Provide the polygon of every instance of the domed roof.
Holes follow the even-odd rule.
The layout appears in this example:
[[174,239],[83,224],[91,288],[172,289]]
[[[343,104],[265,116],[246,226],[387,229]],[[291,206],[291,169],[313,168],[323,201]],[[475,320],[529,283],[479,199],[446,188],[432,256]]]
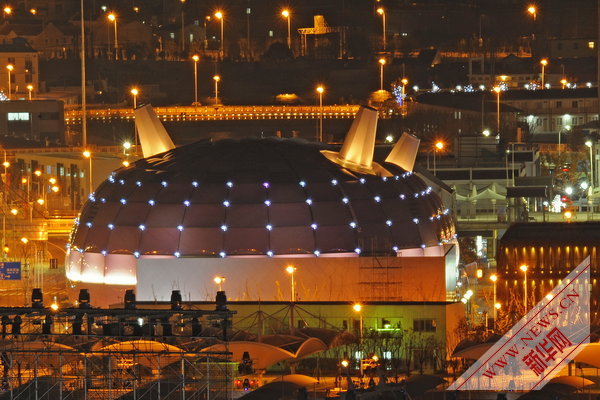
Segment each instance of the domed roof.
[[395,176],[381,177],[351,172],[325,158],[319,151],[330,147],[319,144],[287,139],[244,139],[240,140],[203,141],[179,147],[161,154],[140,160],[113,173],[87,201],[72,235],[70,247],[81,251],[108,254],[199,256],[282,255],[324,255],[333,253],[390,254],[400,249],[434,246],[451,239],[454,233],[454,225],[438,196],[417,176],[391,164],[384,165]]

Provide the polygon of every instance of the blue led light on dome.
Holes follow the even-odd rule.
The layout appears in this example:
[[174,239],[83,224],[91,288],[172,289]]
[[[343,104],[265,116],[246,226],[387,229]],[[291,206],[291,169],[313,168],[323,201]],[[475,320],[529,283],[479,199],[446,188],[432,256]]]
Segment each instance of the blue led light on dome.
[[106,250],[102,250],[101,253],[102,255],[106,256],[107,255],[107,251]]
[[382,176],[382,180],[385,182],[387,182],[388,178],[384,176],[383,178]]
[[414,193],[414,198],[418,198],[419,197],[419,193]]
[[343,197],[345,198],[342,198],[342,202],[345,204],[348,204],[349,203],[349,199],[347,197]]
[[375,202],[379,203],[381,201],[381,197],[377,195],[377,196],[374,197]]
[[271,224],[267,224],[266,227],[267,230],[270,231],[274,228],[272,226]]
[[351,228],[355,228],[357,227],[357,223],[353,221],[349,223],[349,225]]
[[393,224],[391,220],[387,219],[389,220],[386,220],[386,225],[388,226],[392,226],[392,224]]
[[137,181],[135,182],[136,186],[141,187],[142,186],[142,182],[141,181]]
[[127,200],[123,198],[121,198],[120,201],[121,204],[125,205],[127,202]]
[[425,244],[421,244],[421,248],[424,248],[422,249],[426,248],[426,245]]
[[92,226],[92,223],[90,222],[86,222],[86,226],[89,228],[93,227]]
[[141,224],[137,227],[142,231],[144,231],[146,229],[145,225]]
[[331,180],[331,184],[334,185],[334,186],[338,184],[338,181],[336,179],[332,179],[334,180]]
[[402,201],[403,200],[407,197],[403,194],[400,194],[399,197]]
[[443,212],[444,215],[447,215],[449,213],[449,209],[447,207]]
[[148,204],[152,206],[156,205],[155,204],[155,201],[151,199],[149,201],[148,199]]
[[313,230],[316,230],[318,227],[319,226],[315,223],[313,223],[310,225]]
[[265,200],[264,203],[267,207],[271,205],[271,201],[269,200]]
[[308,198],[310,199],[306,199],[306,203],[309,205],[312,205],[312,199]]
[[416,224],[420,223],[419,222],[419,219],[417,218],[413,218],[412,221]]
[[359,248],[355,248],[354,251],[356,254],[360,254],[361,253],[361,249]]
[[100,199],[102,203],[106,203],[106,198],[103,197]]
[[228,207],[230,206],[230,202],[226,200],[224,201],[222,202],[224,203],[222,203],[224,207]]
[[94,193],[92,193],[88,195],[88,198],[91,202],[95,202],[96,199],[95,198],[93,194]]
[[222,250],[219,254],[219,256],[223,258],[226,257],[226,253],[223,251]]
[[135,258],[139,258],[140,257],[140,253],[138,251],[134,251],[133,254]]
[[227,183],[226,181],[226,186],[228,186],[230,188],[234,187],[233,186],[233,182],[229,181]]
[[192,186],[197,187],[199,186],[199,183],[197,181],[193,181],[192,184]]
[[439,221],[441,219],[441,215],[437,215],[436,217]]
[[225,232],[225,231],[229,230],[228,229],[227,225],[223,225],[225,224],[221,225],[220,229]]
[[434,217],[432,216],[428,218],[430,219],[428,220],[433,221],[434,219]]
[[398,246],[393,246],[392,249],[393,251],[398,252],[399,250]]
[[299,184],[301,187],[305,187],[306,186],[306,182],[304,181],[300,181]]
[[184,229],[185,228],[181,225],[178,225],[177,228],[179,231],[183,231]]
[[110,183],[114,183],[115,181],[113,176],[111,174],[108,179]]
[[429,186],[428,188],[427,186],[426,192],[427,194],[431,193],[432,189],[433,188]]
[[269,250],[265,253],[270,257],[273,257],[274,254],[273,251]]
[[364,184],[366,182],[365,178],[360,178],[359,180],[361,184]]
[[161,184],[163,187],[167,187],[168,185],[167,181],[162,181]]
[[317,257],[321,255],[319,254],[321,254],[319,250],[316,250],[312,253],[316,255],[314,256],[318,256]]
[[84,251],[82,248],[78,248],[77,251],[81,253],[85,252]]
[[111,223],[110,223],[107,225],[108,229],[112,230],[114,229],[114,225]]
[[189,200],[184,200],[183,203],[186,207],[190,206],[190,204],[191,204]]
[[174,254],[175,257],[178,258],[179,258],[181,254],[180,253],[179,251],[175,251]]
[[119,184],[124,185],[125,183],[126,182],[122,179],[120,179],[119,182]]
[[271,185],[267,182],[265,182],[262,184],[264,188],[269,188],[270,186]]

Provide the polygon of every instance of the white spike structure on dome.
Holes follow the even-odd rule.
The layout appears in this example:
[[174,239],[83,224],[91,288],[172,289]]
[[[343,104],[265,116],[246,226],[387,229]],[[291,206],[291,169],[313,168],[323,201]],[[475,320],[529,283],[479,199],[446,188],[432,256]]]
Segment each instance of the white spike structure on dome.
[[134,110],[135,120],[135,125],[142,149],[143,157],[146,158],[175,148],[175,145],[164,127],[158,118],[151,105],[145,105]]
[[324,150],[320,152],[331,161],[351,171],[382,176],[391,176],[391,174],[378,164],[373,162],[373,158],[376,135],[378,115],[377,110],[370,107],[361,106],[344,140],[342,147],[339,152]]
[[416,136],[406,133],[404,133],[395,145],[387,157],[385,162],[393,164],[402,168],[407,171],[413,171],[414,165],[418,151],[420,140]]

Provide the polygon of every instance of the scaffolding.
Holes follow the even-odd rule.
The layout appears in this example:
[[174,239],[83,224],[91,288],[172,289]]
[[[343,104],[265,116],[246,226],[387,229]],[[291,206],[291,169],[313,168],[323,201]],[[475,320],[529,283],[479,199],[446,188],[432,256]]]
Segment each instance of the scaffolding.
[[[232,363],[228,343],[228,328],[233,312],[221,306],[214,311],[201,310],[111,309],[107,310],[79,308],[60,310],[34,306],[32,308],[1,308],[0,365],[1,376],[0,399],[71,400],[129,399],[138,400],[162,399],[169,400],[215,400],[231,398],[232,380],[238,364]],[[225,343],[224,351],[203,351],[215,343]]]

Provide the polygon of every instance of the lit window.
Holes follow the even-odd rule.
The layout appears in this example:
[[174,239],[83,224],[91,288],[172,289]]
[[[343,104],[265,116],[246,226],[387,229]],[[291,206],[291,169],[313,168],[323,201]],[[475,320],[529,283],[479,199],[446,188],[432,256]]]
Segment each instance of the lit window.
[[30,114],[25,112],[26,113],[21,112],[17,113],[18,112],[9,112],[8,114],[7,112],[7,117],[8,121],[29,121],[30,119]]
[[595,48],[595,42],[593,41],[589,41],[588,44],[588,48],[593,49]]

